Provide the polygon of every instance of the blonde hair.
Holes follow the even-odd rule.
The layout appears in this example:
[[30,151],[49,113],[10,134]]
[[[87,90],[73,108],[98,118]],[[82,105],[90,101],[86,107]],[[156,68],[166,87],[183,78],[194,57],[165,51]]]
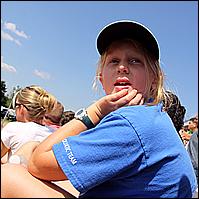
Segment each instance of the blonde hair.
[[[157,104],[163,100],[165,100],[169,106],[169,100],[168,95],[167,95],[163,86],[164,76],[162,69],[161,69],[159,61],[140,43],[137,41],[130,39],[123,39],[118,41],[126,42],[130,42],[144,57],[144,62],[145,70],[147,75],[145,88],[147,92],[146,95],[145,100],[147,105],[153,105]],[[97,80],[99,80],[100,75],[105,64],[106,58],[111,45],[109,45],[109,46],[106,50],[101,56],[98,62],[98,66],[96,72],[96,76],[93,84],[93,88],[97,89]],[[152,86],[154,87],[149,88],[149,75],[150,71],[155,80],[155,85]]]
[[16,95],[15,102],[16,102],[25,106],[27,110],[28,114],[28,119],[31,121],[38,121],[42,119],[43,119],[44,115],[52,110],[57,102],[56,98],[41,87],[34,85],[30,85],[32,86],[28,86],[20,90]]

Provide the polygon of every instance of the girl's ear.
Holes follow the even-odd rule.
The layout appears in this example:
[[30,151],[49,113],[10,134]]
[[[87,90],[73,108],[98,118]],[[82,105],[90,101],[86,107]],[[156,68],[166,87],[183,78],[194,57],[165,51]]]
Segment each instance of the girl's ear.
[[157,87],[158,80],[156,79],[158,78],[153,77],[152,84],[151,83],[152,88]]
[[101,71],[99,75],[99,80],[104,91],[103,79]]
[[157,81],[155,79],[152,83],[151,88],[154,89],[157,87]]
[[150,89],[151,93],[155,93],[154,92],[157,86],[157,79],[154,78],[151,84],[151,88]]

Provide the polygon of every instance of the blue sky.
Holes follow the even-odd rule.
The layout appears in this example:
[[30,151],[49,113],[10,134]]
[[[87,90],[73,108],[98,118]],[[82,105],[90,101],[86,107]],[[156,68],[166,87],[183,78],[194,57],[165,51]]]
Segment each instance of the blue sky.
[[179,96],[182,104],[186,109],[186,119],[190,118],[198,112],[198,1],[44,1],[3,1],[1,4],[1,80],[5,80],[9,91],[15,86],[23,87],[34,84],[41,86],[56,96],[64,105],[66,110],[71,110],[75,111],[82,107],[87,107],[94,101],[103,95],[103,91],[97,92],[92,89],[92,85],[99,56],[97,52],[95,44],[97,35],[102,28],[109,23],[118,20],[126,19],[138,21],[146,26],[153,32],[159,43],[160,49],[162,67],[165,74],[165,87]]

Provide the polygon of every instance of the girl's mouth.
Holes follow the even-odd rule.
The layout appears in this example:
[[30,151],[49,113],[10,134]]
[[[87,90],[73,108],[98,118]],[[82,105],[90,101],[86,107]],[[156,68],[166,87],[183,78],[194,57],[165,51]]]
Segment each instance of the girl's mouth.
[[131,83],[129,82],[128,78],[124,77],[126,78],[118,78],[115,83],[114,85],[115,89],[117,92],[124,89],[129,89],[127,88],[131,87]]

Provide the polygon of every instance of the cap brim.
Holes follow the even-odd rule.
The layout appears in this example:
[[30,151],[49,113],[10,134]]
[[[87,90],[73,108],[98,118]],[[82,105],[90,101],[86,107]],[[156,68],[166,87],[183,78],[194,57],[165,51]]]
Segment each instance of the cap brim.
[[102,29],[97,38],[96,44],[99,54],[102,55],[110,44],[114,41],[117,40],[125,38],[129,38],[137,41],[144,45],[145,48],[153,55],[154,55],[157,60],[159,59],[159,48],[158,43],[156,39],[149,29],[144,26],[141,24],[133,21],[123,20],[124,21],[119,21],[112,23],[108,25],[104,28]]

